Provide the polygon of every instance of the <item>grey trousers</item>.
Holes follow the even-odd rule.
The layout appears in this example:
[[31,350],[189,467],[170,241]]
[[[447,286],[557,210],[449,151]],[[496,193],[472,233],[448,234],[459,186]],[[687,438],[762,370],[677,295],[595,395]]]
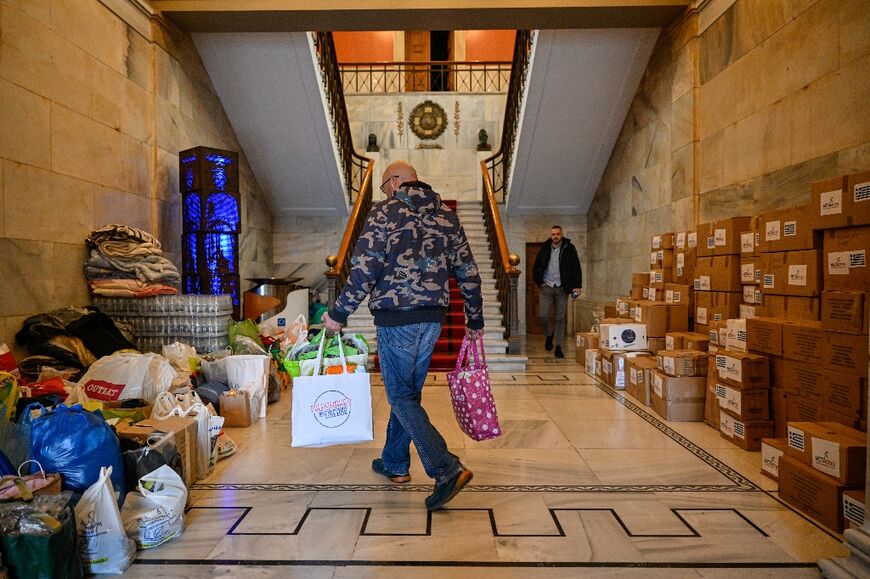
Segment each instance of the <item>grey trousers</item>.
[[[544,284],[540,289],[540,298],[539,305],[540,319],[546,336],[554,336],[554,346],[562,347],[565,331],[565,322],[567,303],[567,295],[561,287],[550,287]],[[555,309],[555,333],[550,320],[551,316],[551,307]]]

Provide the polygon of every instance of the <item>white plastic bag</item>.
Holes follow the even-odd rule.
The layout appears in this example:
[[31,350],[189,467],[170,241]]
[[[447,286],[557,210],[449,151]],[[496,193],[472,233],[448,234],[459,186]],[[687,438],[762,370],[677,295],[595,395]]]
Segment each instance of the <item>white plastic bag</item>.
[[182,534],[183,526],[184,509],[187,499],[188,491],[179,475],[168,466],[165,465],[140,478],[136,491],[127,496],[122,512],[124,529],[128,538],[135,542],[136,547],[141,550],[154,548]]
[[112,467],[102,467],[98,480],[85,491],[75,509],[78,537],[78,549],[85,573],[121,574],[129,567],[135,557],[135,545],[126,535],[111,480]]
[[158,394],[169,389],[173,380],[177,374],[166,359],[156,354],[144,354],[117,352],[117,353],[101,358],[91,366],[79,382],[84,388],[90,398],[101,400],[121,400],[137,398],[153,402]]
[[[197,402],[186,409],[177,406],[170,412],[169,416],[177,416],[194,418],[197,423],[197,429],[196,442],[197,446],[196,459],[196,480],[200,480],[208,476],[213,465],[216,461],[216,457],[212,458],[212,453],[216,451],[216,445],[212,443],[212,416],[206,405]],[[216,439],[220,428],[213,434]],[[159,430],[159,420],[157,426]]]
[[186,410],[195,404],[205,404],[195,391],[189,391],[183,394],[175,394],[168,392],[161,392],[157,397],[153,403],[151,415],[150,417],[160,419],[164,418],[170,415],[177,406],[182,410]]
[[79,403],[84,409],[93,412],[97,410],[102,410],[103,406],[102,402],[98,400],[94,400],[89,397],[85,391],[84,387],[76,384],[64,402],[65,406],[72,406]]
[[190,372],[190,358],[197,359],[196,348],[180,342],[175,342],[171,344],[163,345],[162,350],[162,354],[172,365],[177,370],[185,372]]
[[228,380],[228,385],[232,388],[244,391],[249,391],[253,397],[258,397],[262,399],[259,418],[265,418],[266,414],[268,377],[270,368],[270,357],[265,355],[234,355],[226,357],[226,364]]

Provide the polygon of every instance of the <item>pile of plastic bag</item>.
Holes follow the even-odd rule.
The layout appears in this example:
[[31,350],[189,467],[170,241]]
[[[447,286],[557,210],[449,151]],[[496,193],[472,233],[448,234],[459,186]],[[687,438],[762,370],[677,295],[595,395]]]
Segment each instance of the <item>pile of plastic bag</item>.
[[282,364],[286,372],[295,377],[313,375],[317,366],[316,361],[321,341],[327,339],[323,351],[323,374],[342,372],[338,340],[340,335],[349,372],[365,373],[368,360],[369,348],[367,341],[361,334],[338,334],[327,336],[325,330],[319,330],[309,339],[305,339],[298,342],[288,351],[282,360]]

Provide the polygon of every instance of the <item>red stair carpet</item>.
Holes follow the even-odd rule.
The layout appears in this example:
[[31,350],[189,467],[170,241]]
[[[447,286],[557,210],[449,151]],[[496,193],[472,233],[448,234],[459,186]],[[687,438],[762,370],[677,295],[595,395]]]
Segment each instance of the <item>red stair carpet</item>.
[[[465,332],[465,320],[463,300],[454,278],[450,278],[450,303],[447,316],[438,341],[435,346],[430,367],[431,371],[449,371],[455,368],[457,358]],[[442,200],[443,204],[455,211],[457,202],[453,200]],[[374,362],[376,371],[380,371],[378,358],[375,354]]]

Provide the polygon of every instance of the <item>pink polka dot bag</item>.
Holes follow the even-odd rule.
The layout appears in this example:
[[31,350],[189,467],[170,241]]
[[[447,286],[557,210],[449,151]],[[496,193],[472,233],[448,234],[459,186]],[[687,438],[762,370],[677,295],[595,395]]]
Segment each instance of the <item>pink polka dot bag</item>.
[[[481,441],[498,437],[502,434],[498,421],[495,404],[491,390],[482,337],[472,341],[465,337],[462,344],[455,369],[447,374],[455,416],[462,431],[475,441]],[[473,365],[469,356],[469,349],[474,360]]]

